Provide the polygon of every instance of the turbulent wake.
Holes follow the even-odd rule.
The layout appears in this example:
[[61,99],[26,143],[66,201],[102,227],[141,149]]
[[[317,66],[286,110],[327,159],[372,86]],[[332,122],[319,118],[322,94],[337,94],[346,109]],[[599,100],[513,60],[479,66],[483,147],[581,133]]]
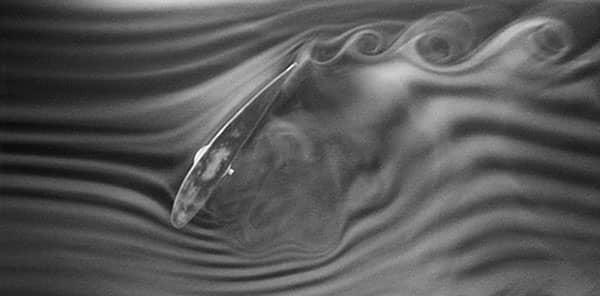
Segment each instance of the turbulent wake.
[[[0,4],[2,37],[0,95],[0,295],[224,295],[591,296],[600,294],[600,4],[582,1],[426,1],[278,1],[206,3],[202,1],[181,3],[94,1],[83,4],[54,0],[44,4],[7,1]],[[188,169],[201,163],[204,170],[187,176],[197,184],[182,191],[187,197],[181,205],[174,201]],[[275,85],[272,99],[262,107],[244,109],[266,85]],[[210,167],[203,154],[231,165]],[[234,118],[245,124],[223,129]]]

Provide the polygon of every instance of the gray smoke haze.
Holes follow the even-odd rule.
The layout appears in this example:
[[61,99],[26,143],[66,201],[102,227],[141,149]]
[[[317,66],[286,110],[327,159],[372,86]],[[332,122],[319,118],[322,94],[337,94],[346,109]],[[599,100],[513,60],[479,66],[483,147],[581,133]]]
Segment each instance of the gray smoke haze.
[[[600,6],[592,1],[220,1],[48,1],[40,3],[5,0],[1,5],[0,135],[0,295],[346,295],[467,296],[600,295]],[[242,104],[292,63],[298,63],[283,85],[276,105],[233,164],[234,174],[225,178],[196,218],[180,230],[170,227],[169,214],[178,188],[196,153]]]

